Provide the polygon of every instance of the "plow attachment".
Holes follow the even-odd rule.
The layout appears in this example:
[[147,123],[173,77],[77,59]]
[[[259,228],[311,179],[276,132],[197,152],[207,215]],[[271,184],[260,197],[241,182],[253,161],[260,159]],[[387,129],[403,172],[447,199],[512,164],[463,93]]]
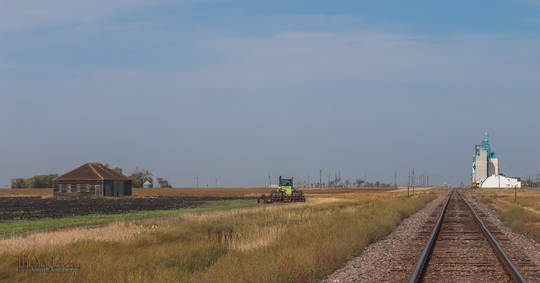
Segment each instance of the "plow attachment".
[[264,194],[256,201],[259,203],[264,202],[262,203],[284,202],[305,202],[306,200],[304,194],[300,191],[293,191],[290,196],[289,194],[288,196],[285,192],[276,191],[272,191],[269,196]]

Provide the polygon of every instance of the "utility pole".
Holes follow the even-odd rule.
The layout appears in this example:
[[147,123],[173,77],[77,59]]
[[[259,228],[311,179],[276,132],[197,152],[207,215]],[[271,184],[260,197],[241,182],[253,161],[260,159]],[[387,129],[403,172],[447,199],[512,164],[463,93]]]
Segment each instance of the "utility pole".
[[307,185],[309,188],[311,183],[310,182],[310,175],[308,175],[308,183]]
[[415,180],[414,173],[415,175],[414,169],[413,167],[412,172],[412,193],[414,197],[415,184]]
[[268,179],[268,183],[269,181],[268,186],[269,187],[271,187],[271,177],[269,174]]
[[367,184],[368,181],[366,180],[368,179],[367,174],[368,173],[364,172],[364,180]]
[[200,177],[196,176],[196,187],[199,188],[199,178]]
[[397,171],[395,171],[394,176],[394,187],[397,188],[398,187],[397,184]]
[[407,195],[408,199],[410,197],[410,193],[409,190],[410,192],[411,178],[411,170],[409,169],[408,177],[407,186]]
[[329,170],[328,176],[328,180],[327,187],[330,187],[330,179],[331,177],[330,176],[331,174]]
[[319,188],[323,187],[322,186],[322,169],[320,169],[319,176],[320,177],[319,180]]

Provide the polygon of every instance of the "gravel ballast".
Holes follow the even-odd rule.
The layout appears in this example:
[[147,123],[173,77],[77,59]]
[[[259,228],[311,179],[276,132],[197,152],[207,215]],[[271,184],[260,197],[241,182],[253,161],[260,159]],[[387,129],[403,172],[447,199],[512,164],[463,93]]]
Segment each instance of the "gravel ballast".
[[414,269],[417,260],[430,234],[436,219],[439,214],[443,204],[447,197],[447,193],[443,193],[419,211],[411,216],[403,220],[397,228],[390,234],[379,241],[368,246],[361,255],[349,261],[340,269],[336,271],[321,282],[378,282],[382,281],[401,282],[408,280]]
[[484,223],[522,274],[528,282],[540,282],[540,244],[532,239],[520,234],[512,232],[509,228],[504,225],[495,212],[486,205],[476,199],[476,197],[467,194],[463,194],[475,209]]

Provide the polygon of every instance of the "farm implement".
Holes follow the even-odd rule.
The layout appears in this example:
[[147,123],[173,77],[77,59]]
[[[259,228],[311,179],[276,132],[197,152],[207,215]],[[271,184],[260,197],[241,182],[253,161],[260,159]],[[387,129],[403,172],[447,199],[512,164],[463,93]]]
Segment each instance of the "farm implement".
[[263,194],[257,201],[259,204],[262,200],[263,203],[284,202],[305,202],[305,197],[302,191],[297,190],[293,185],[293,178],[282,178],[280,175],[279,180],[278,188],[274,191],[273,191],[268,195]]

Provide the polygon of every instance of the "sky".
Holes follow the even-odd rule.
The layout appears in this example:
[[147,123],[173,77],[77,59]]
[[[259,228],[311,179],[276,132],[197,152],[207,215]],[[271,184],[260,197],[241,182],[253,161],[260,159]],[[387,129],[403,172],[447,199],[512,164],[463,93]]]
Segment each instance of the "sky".
[[148,169],[178,187],[193,187],[198,176],[200,186],[264,186],[269,176],[295,176],[297,180],[318,179],[320,169],[324,180],[339,171],[343,179],[392,182],[396,171],[399,184],[406,184],[408,170],[429,174],[432,185],[469,183],[474,143],[479,143],[487,130],[505,175],[524,177],[540,174],[540,126],[537,110],[540,104],[540,0],[444,1],[357,1],[111,0],[77,1],[0,0],[0,187],[7,187],[12,178],[54,173],[62,174],[87,162],[101,162],[120,167],[128,174],[136,166]]

